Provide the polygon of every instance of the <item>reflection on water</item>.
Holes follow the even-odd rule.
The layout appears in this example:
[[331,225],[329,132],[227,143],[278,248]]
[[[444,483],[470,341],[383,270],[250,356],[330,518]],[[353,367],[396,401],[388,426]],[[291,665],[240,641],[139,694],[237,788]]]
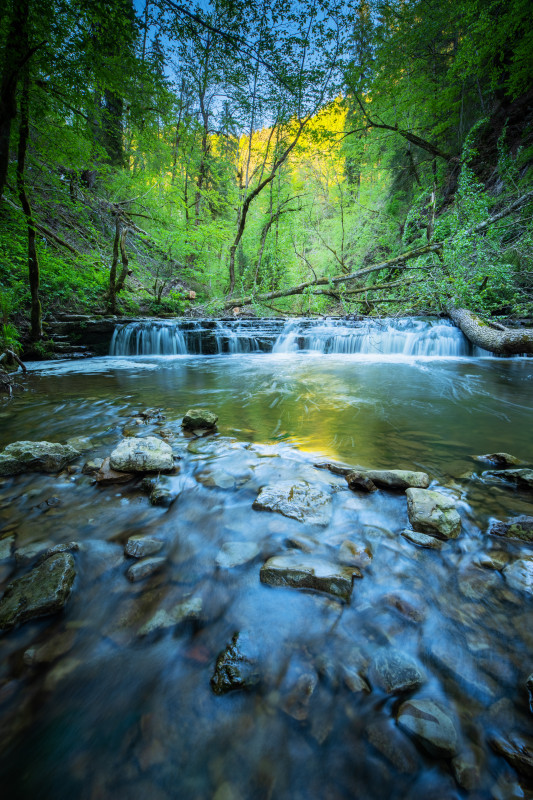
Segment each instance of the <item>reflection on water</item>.
[[[90,437],[85,458],[106,457],[124,431],[164,436],[181,458],[179,473],[163,479],[163,485],[178,498],[169,509],[151,506],[139,483],[97,488],[79,469],[56,476],[26,475],[0,480],[0,536],[16,536],[16,548],[35,542],[79,542],[76,584],[63,614],[26,624],[0,638],[0,729],[2,786],[9,798],[183,798],[227,800],[279,799],[517,797],[516,773],[488,744],[489,737],[530,729],[525,682],[532,669],[531,600],[511,588],[498,568],[533,548],[487,537],[488,520],[532,512],[530,494],[485,481],[472,454],[503,451],[531,460],[532,362],[525,360],[324,356],[297,354],[92,360],[33,365],[26,392],[0,407],[0,446],[20,439],[65,441],[72,436]],[[376,468],[406,468],[428,471],[435,485],[455,499],[464,522],[462,535],[436,551],[416,548],[399,534],[408,524],[404,494],[381,491],[367,496],[350,492],[344,480],[312,465],[325,457]],[[460,768],[428,754],[395,722],[403,697],[386,693],[372,675],[375,658],[394,649],[413,658],[424,679],[411,696],[439,702],[457,727],[459,755],[470,765],[471,790],[457,784]],[[322,595],[260,584],[258,572],[264,560],[299,544],[319,559],[335,560],[344,540],[369,548],[373,559],[355,585],[349,606]],[[278,481],[305,481],[331,495],[332,519],[321,528],[250,508],[261,487]],[[260,678],[254,689],[216,696],[209,687],[215,661],[237,631],[247,643]],[[129,536],[142,533],[163,541],[164,568],[141,583],[128,583],[123,548]],[[219,414],[219,434],[201,439],[186,438],[179,424],[187,408],[202,405]],[[195,619],[140,635],[156,614],[193,600],[202,611]],[[226,542],[255,543],[257,556],[232,570],[216,567],[217,554]],[[27,567],[9,559],[0,563],[2,587]],[[166,420],[137,423],[140,409],[162,407]]]

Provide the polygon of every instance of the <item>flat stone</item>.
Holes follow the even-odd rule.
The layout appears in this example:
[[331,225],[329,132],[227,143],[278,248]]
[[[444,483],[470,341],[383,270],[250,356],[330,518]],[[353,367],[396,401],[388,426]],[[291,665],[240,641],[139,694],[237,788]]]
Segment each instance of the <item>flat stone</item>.
[[397,719],[399,725],[416,739],[430,754],[438,757],[451,758],[457,754],[458,744],[458,735],[454,722],[440,703],[430,700],[415,700],[407,701],[400,706]]
[[188,599],[177,604],[169,610],[159,609],[154,616],[143,625],[138,632],[138,636],[145,636],[155,632],[175,627],[183,623],[197,621],[201,616],[203,608],[203,603],[201,597],[196,597]]
[[509,540],[515,540],[529,543],[533,543],[533,516],[528,516],[524,515],[513,519],[507,522],[497,521],[491,522],[488,532],[491,535],[502,537]]
[[359,477],[363,477],[369,479],[375,486],[398,490],[403,490],[410,487],[414,488],[425,489],[430,485],[430,481],[429,476],[425,473],[406,470],[375,470],[362,467],[356,466],[351,473],[345,476],[350,486],[351,475],[354,474]]
[[152,436],[141,438],[133,437],[122,440],[110,455],[110,467],[114,470],[124,472],[137,472],[168,471],[173,469],[174,465],[172,449],[170,445],[161,439]]
[[327,526],[331,518],[332,511],[330,495],[312,486],[306,482],[302,482],[295,484],[289,481],[284,481],[261,489],[258,496],[253,504],[253,509],[275,512],[299,521],[314,525]]
[[377,686],[389,694],[398,694],[413,691],[421,686],[425,682],[426,677],[414,659],[400,651],[395,649],[387,649],[379,652],[374,659],[371,665],[369,676],[371,683]]
[[461,528],[461,521],[453,500],[437,491],[431,491],[426,489],[408,488],[406,492],[408,513],[410,522],[414,530],[443,539],[458,538]]
[[518,488],[525,489],[533,489],[533,469],[527,468],[514,468],[512,469],[504,469],[496,471],[487,471],[482,473],[483,477],[502,479],[516,484]]
[[96,458],[86,462],[82,468],[82,473],[89,475],[94,475],[100,471],[104,463],[104,459],[100,458]]
[[401,533],[402,536],[413,544],[420,547],[425,548],[439,550],[442,548],[442,541],[432,536],[405,528]]
[[53,473],[58,472],[81,454],[72,446],[42,441],[37,442],[29,441],[19,441],[7,446],[0,455],[0,475],[12,475],[27,472],[38,472]]
[[497,453],[485,454],[471,457],[475,460],[482,463],[487,463],[499,468],[503,468],[517,466],[524,463],[519,459],[508,453],[501,452]]
[[126,573],[127,578],[132,582],[136,582],[144,579],[159,571],[166,564],[166,559],[161,557],[162,558],[149,558],[136,562],[129,567]]
[[366,734],[370,743],[402,774],[413,774],[417,772],[420,766],[420,758],[415,747],[407,737],[388,719],[380,719],[369,724],[366,729]]
[[15,580],[7,586],[6,590],[0,602],[0,629],[7,629],[33,618],[54,614],[63,608],[69,597],[76,574],[73,556],[68,553],[61,553],[51,557],[25,575]]
[[253,542],[227,542],[223,544],[221,549],[217,555],[215,561],[217,566],[223,568],[227,569],[246,564],[254,560],[260,552],[259,546]]
[[260,571],[260,579],[262,583],[272,586],[281,587],[290,587],[300,589],[310,589],[328,594],[348,602],[351,596],[354,573],[358,572],[357,568],[343,568],[338,565],[298,552],[270,558],[263,566]]
[[217,657],[214,673],[210,682],[213,693],[220,695],[239,689],[248,689],[258,684],[260,679],[255,650],[252,646],[247,636],[235,632],[232,638],[231,642]]
[[136,558],[143,558],[158,553],[162,548],[165,542],[146,536],[140,535],[136,535],[129,538],[124,549],[125,555]]
[[532,595],[533,593],[533,559],[519,559],[509,565],[502,571],[508,584],[517,591]]
[[112,469],[110,465],[110,459],[106,458],[102,463],[101,467],[95,475],[96,482],[103,486],[115,484],[124,484],[133,480],[136,476],[131,472],[123,472]]
[[209,410],[201,408],[194,408],[187,411],[182,421],[182,425],[186,430],[205,429],[215,429],[218,420],[218,416]]
[[15,536],[10,536],[0,540],[0,561],[6,560],[10,558],[14,547],[15,541]]
[[511,733],[505,738],[501,736],[493,736],[489,738],[489,744],[496,753],[500,755],[522,776],[528,779],[533,779],[533,738],[517,733]]
[[367,567],[372,562],[372,553],[370,547],[350,540],[346,540],[341,543],[338,557],[340,562],[347,565],[363,568]]

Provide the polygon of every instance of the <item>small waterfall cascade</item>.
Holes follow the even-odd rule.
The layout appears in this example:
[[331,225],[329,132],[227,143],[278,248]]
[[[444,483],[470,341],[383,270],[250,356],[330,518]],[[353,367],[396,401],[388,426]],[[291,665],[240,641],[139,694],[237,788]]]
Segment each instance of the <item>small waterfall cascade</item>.
[[446,319],[412,318],[392,318],[353,320],[344,318],[324,318],[319,320],[306,318],[286,320],[275,318],[269,319],[173,320],[145,320],[116,326],[109,351],[111,356],[154,355],[172,356],[185,355],[241,354],[267,352],[282,354],[303,351],[322,354],[352,354],[442,357],[463,357],[488,355],[485,351],[471,345],[458,328]]

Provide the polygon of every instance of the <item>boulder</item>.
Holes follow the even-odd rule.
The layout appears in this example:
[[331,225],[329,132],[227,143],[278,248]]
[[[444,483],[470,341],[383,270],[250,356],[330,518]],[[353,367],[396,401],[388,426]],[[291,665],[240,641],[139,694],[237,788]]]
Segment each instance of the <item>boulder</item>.
[[217,555],[215,560],[218,567],[228,569],[243,565],[252,561],[256,558],[260,551],[259,546],[253,542],[227,542],[223,544],[221,549]]
[[65,445],[43,441],[36,442],[28,441],[20,441],[8,445],[0,455],[0,476],[12,475],[27,472],[36,472],[53,473],[58,472],[80,455],[79,451],[69,445]]
[[354,576],[361,577],[361,573],[355,568],[342,567],[336,564],[298,552],[270,558],[262,567],[260,571],[260,578],[261,582],[270,586],[309,589],[328,594],[348,602],[351,595]]
[[166,562],[166,558],[160,557],[158,558],[148,558],[138,561],[131,565],[127,571],[126,576],[132,582],[136,582],[144,579],[159,571],[163,567]]
[[142,558],[156,554],[161,550],[164,544],[162,541],[147,536],[139,535],[129,537],[124,549],[125,555],[135,558]]
[[425,682],[426,678],[423,672],[414,659],[400,651],[395,649],[384,649],[377,654],[371,665],[369,676],[371,683],[377,686],[388,694],[398,694],[413,691],[418,688]]
[[[376,486],[392,489],[404,490],[410,487],[422,489],[427,489],[430,483],[429,477],[426,473],[406,470],[377,470],[369,469],[357,466],[346,477],[348,484],[352,482],[359,481],[363,478],[368,480]],[[373,491],[370,487],[367,491]]]
[[488,478],[493,478],[502,479],[516,484],[519,489],[533,489],[533,469],[527,468],[513,468],[511,469],[504,469],[496,471],[487,471],[482,473],[483,477]]
[[513,519],[507,522],[497,521],[492,521],[487,532],[491,535],[502,537],[511,540],[516,540],[531,543],[533,542],[533,516],[525,516],[525,515]]
[[56,613],[62,609],[68,600],[76,574],[73,556],[69,553],[59,553],[47,559],[28,573],[9,584],[0,602],[0,629],[7,629],[31,619]]
[[493,736],[489,738],[489,744],[496,753],[501,756],[516,770],[518,774],[529,780],[533,779],[533,738],[517,733],[511,733],[505,738],[502,736]]
[[461,521],[453,500],[440,492],[424,489],[410,488],[406,490],[408,514],[413,530],[443,539],[454,539],[458,537],[461,529]]
[[214,672],[210,682],[214,694],[222,695],[234,690],[251,688],[259,683],[260,679],[255,651],[251,645],[248,637],[242,634],[235,633],[232,638],[231,643],[218,655]]
[[442,705],[429,699],[419,700],[405,701],[399,708],[397,719],[399,725],[416,739],[430,755],[447,758],[451,758],[457,754],[458,744],[458,735],[454,722]]
[[174,465],[172,449],[170,445],[157,437],[150,436],[142,438],[133,437],[122,440],[110,456],[110,467],[114,470],[121,472],[136,472],[169,471],[173,469]]
[[510,454],[502,452],[497,453],[485,454],[471,457],[476,461],[489,464],[490,464],[497,468],[504,468],[516,466],[524,463],[519,459]]
[[422,548],[435,549],[440,550],[443,544],[441,540],[429,535],[408,529],[404,529],[401,533],[402,536],[413,544]]
[[204,429],[215,429],[218,420],[218,416],[209,410],[201,408],[195,408],[188,410],[183,418],[182,423],[183,428],[187,430]]
[[276,512],[293,519],[313,525],[327,526],[330,520],[332,511],[330,495],[304,481],[296,484],[289,481],[285,481],[262,488],[252,506],[256,510]]
[[503,573],[508,584],[517,591],[525,593],[529,595],[533,595],[533,559],[525,558],[516,560],[516,561],[504,568]]

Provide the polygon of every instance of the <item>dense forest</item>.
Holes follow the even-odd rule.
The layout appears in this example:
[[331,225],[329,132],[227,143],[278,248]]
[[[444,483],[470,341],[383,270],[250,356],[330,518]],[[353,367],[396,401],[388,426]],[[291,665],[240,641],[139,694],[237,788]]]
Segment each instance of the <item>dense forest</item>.
[[533,313],[533,90],[533,32],[527,0],[368,0],[301,0],[295,3],[230,0],[188,5],[168,0],[46,0],[2,0],[0,119],[0,349],[20,354],[31,340],[33,355],[47,356],[54,348],[46,332],[47,321],[60,311],[137,315],[228,314],[356,314],[373,315],[447,313],[462,327],[480,330],[478,314],[496,338],[510,337],[506,352],[525,351],[524,338],[513,344],[509,320],[527,325]]

